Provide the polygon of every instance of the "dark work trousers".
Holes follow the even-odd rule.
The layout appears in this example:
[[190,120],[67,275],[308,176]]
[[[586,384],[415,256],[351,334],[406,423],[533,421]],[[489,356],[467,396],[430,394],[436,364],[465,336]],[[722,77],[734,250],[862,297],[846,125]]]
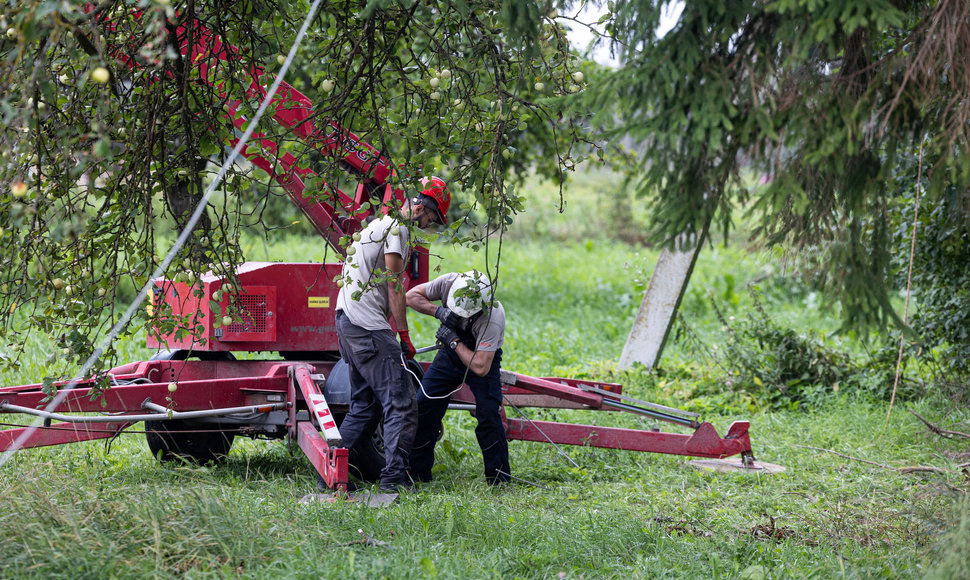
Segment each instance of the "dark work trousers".
[[407,377],[402,361],[402,349],[391,330],[367,330],[353,324],[342,311],[338,311],[336,321],[340,354],[348,365],[351,388],[350,409],[339,428],[345,447],[352,448],[361,437],[371,437],[383,418],[383,439],[385,450],[386,466],[381,474],[381,486],[405,483],[409,466],[408,455],[414,440],[417,424],[417,408],[415,387]]
[[469,371],[454,351],[444,348],[439,350],[432,363],[425,373],[422,382],[423,391],[418,391],[418,429],[411,455],[411,473],[414,480],[431,481],[434,461],[434,449],[443,417],[451,397],[439,398],[454,390],[463,382],[469,387],[476,401],[476,436],[482,452],[486,481],[491,484],[508,482],[511,478],[507,438],[500,411],[502,400],[500,374],[501,348],[496,353],[487,376],[481,377]]

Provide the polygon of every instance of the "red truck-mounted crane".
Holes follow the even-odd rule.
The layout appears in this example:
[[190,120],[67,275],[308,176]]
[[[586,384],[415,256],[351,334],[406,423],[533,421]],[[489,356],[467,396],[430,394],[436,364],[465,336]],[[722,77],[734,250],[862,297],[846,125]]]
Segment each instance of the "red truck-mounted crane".
[[[151,360],[119,365],[103,376],[77,383],[54,411],[43,409],[48,396],[40,384],[0,388],[0,412],[25,414],[43,418],[43,427],[0,430],[0,451],[110,438],[143,420],[150,450],[163,461],[184,458],[207,462],[225,456],[236,436],[284,439],[299,446],[329,488],[346,490],[352,467],[360,478],[375,479],[383,464],[379,440],[365,442],[351,452],[341,446],[339,425],[350,404],[348,369],[340,360],[334,323],[339,263],[244,263],[236,269],[233,281],[208,273],[195,285],[164,279],[155,280],[151,306],[158,316],[179,317],[201,331],[188,334],[150,330],[147,345],[161,350]],[[619,384],[551,377],[536,377],[502,371],[504,406],[625,411],[692,428],[690,435],[556,422],[504,417],[508,439],[567,444],[710,458],[740,456],[743,467],[755,468],[746,420],[732,423],[724,437],[692,413],[627,397]],[[340,237],[355,232],[376,209],[402,201],[404,192],[391,186],[392,165],[379,151],[334,121],[317,119],[311,101],[285,82],[274,97],[274,121],[314,149],[334,159],[358,182],[355,191],[347,194],[332,186],[326,199],[304,197],[304,181],[316,175],[289,152],[280,156],[276,139],[257,132],[242,152],[250,162],[266,171],[286,192],[341,257]],[[235,54],[198,21],[177,29],[177,51],[201,67],[200,81],[215,86],[210,66]],[[428,280],[428,252],[417,249],[408,266],[408,286]],[[268,72],[253,67],[246,98],[263,98]],[[452,409],[474,410],[473,397],[465,387],[452,396]],[[247,122],[237,101],[228,101],[225,114],[240,128]],[[263,352],[266,360],[236,360],[232,352]],[[417,377],[427,365],[411,362]]]

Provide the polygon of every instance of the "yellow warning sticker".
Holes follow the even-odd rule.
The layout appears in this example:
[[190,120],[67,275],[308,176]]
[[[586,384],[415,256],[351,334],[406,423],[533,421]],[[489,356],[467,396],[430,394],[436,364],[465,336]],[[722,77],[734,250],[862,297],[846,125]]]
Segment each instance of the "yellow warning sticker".
[[319,296],[312,296],[308,298],[308,308],[330,308],[330,296],[323,297]]

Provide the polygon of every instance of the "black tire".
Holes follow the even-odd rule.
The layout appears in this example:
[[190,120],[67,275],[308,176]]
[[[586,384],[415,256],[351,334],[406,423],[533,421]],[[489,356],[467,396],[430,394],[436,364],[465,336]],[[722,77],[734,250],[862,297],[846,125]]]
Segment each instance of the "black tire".
[[[215,423],[206,423],[188,420],[172,420],[168,421],[145,421],[146,439],[152,455],[164,462],[178,462],[189,461],[199,464],[204,464],[221,461],[230,451],[235,435],[233,431],[219,431],[219,425]],[[156,353],[149,360],[165,360],[182,361],[190,359],[209,361],[233,361],[236,357],[230,352],[190,351],[186,350],[169,350]]]
[[171,420],[169,421],[146,421],[146,439],[153,456],[164,462],[176,462],[188,461],[201,464],[221,461],[230,451],[235,435],[233,431],[219,431],[219,424],[185,420]]
[[[379,481],[381,472],[386,464],[382,428],[378,427],[377,431],[373,437],[359,441],[349,452],[349,473],[356,478],[364,482],[373,483]],[[334,417],[339,428],[346,414],[342,413],[335,413]]]

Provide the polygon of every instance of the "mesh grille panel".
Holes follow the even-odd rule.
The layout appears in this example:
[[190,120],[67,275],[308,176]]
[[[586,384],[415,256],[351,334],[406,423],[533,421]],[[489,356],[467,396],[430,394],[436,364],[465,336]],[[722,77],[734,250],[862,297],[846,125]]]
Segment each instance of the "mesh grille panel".
[[233,296],[232,303],[236,308],[233,318],[238,320],[227,326],[225,331],[235,333],[262,333],[266,331],[267,296],[258,294],[245,294]]

